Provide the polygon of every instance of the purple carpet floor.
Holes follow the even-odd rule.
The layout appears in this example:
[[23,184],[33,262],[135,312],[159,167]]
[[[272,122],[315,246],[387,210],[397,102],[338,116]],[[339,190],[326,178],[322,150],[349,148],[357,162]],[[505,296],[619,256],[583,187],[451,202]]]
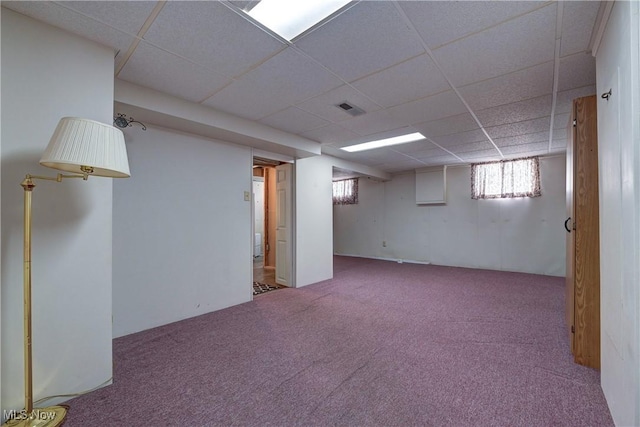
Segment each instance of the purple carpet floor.
[[567,332],[564,322],[564,279],[547,276],[335,257],[334,279],[298,289],[283,289],[260,295],[251,302],[114,340],[114,384],[71,401],[66,427],[153,426],[609,426],[613,423],[599,384],[600,372],[574,364],[569,349]]

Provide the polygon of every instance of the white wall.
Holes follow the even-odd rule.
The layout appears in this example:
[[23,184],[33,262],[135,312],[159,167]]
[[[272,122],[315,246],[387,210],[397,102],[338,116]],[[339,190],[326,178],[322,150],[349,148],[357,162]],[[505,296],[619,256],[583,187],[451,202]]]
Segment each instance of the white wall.
[[[113,51],[109,49],[2,8],[2,74],[1,79],[2,103],[2,216],[1,220],[2,236],[1,290],[2,296],[2,409],[22,409],[24,402],[23,393],[22,216],[23,191],[19,184],[26,173],[55,175],[56,171],[38,166],[38,161],[60,118],[64,116],[79,116],[108,123],[112,121],[113,93]],[[112,179],[91,178],[87,181],[71,180],[60,183],[38,181],[33,194],[33,237],[32,260],[33,295],[33,374],[35,399],[55,394],[72,393],[94,387],[109,379],[112,373],[111,341],[112,237]]]
[[601,384],[615,423],[621,426],[640,425],[640,191],[640,23],[638,2],[615,2],[596,58],[598,95],[613,90],[609,101],[598,98],[600,216],[601,292]]
[[333,221],[332,208],[332,175],[333,171],[332,158],[327,156],[317,157],[297,160],[295,166],[295,214],[296,220],[295,245],[296,261],[295,273],[296,277],[295,286],[299,287],[325,280],[333,277],[333,246],[332,225]]
[[565,238],[563,227],[565,216],[565,156],[540,158],[542,197],[536,198],[493,200],[472,200],[470,194],[470,166],[451,167],[447,169],[447,205],[415,205],[415,176],[413,172],[396,175],[387,183],[360,178],[359,205],[334,206],[334,251],[338,254],[422,262],[444,265],[526,272],[561,276],[565,275]]
[[250,148],[228,144],[150,126],[145,132],[136,126],[125,130],[132,177],[126,181],[114,183],[113,277],[114,337],[120,336],[202,314],[251,300],[252,294],[252,252],[253,242],[250,201],[244,201],[244,191],[252,192],[252,157]]

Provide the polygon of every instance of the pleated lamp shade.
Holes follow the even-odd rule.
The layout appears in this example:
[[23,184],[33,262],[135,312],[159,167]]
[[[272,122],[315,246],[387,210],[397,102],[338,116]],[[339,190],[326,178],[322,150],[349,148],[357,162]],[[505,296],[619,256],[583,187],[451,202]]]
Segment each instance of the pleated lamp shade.
[[124,178],[129,177],[130,173],[123,132],[110,125],[91,120],[72,117],[64,117],[60,121],[40,161],[41,165],[68,172],[74,173],[116,178]]

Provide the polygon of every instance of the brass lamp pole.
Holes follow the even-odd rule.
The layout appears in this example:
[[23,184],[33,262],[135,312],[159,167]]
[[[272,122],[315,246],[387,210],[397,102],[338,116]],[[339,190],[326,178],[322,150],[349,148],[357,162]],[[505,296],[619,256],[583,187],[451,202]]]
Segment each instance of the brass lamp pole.
[[123,133],[114,127],[90,120],[65,117],[59,123],[43,156],[40,161],[42,165],[74,173],[72,174],[58,174],[54,177],[27,175],[21,184],[24,190],[24,263],[23,267],[24,317],[24,352],[25,408],[21,411],[14,411],[12,416],[2,427],[49,427],[60,426],[65,420],[67,413],[67,407],[58,405],[34,409],[33,404],[31,288],[31,234],[32,212],[32,194],[35,187],[34,179],[60,182],[66,178],[81,178],[86,181],[89,175],[112,177],[129,177],[129,167]]

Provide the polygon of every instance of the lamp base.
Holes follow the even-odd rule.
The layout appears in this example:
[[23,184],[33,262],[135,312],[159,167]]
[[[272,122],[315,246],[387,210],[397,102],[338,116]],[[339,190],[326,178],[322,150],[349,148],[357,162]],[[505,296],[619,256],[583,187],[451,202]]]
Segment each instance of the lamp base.
[[68,406],[50,406],[43,408],[35,408],[31,413],[27,413],[26,410],[16,411],[14,412],[12,417],[4,424],[0,427],[55,427],[60,426],[65,422]]

